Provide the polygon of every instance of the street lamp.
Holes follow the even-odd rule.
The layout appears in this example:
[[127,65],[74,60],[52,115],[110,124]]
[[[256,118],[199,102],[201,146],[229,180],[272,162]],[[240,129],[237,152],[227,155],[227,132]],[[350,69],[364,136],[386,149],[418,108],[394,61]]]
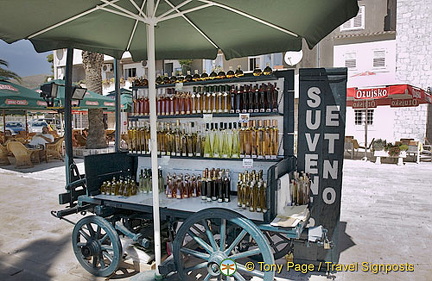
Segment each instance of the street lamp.
[[[48,84],[44,84],[40,86],[41,91],[40,96],[47,102],[47,106],[49,107],[53,107],[54,105],[54,99],[57,98],[58,94],[59,85],[53,82]],[[83,88],[79,86],[74,86],[73,89],[72,96],[72,100],[78,100],[78,101],[82,100],[84,97],[87,90],[86,88]],[[78,103],[79,106],[79,101]]]

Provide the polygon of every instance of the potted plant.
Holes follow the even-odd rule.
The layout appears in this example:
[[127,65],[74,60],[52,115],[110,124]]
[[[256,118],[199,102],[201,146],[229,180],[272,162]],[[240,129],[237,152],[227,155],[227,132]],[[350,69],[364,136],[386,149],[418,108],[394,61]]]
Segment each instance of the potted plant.
[[383,157],[387,156],[387,154],[384,150],[386,145],[386,141],[382,139],[378,139],[374,141],[372,147],[374,154],[375,157]]
[[408,145],[402,144],[403,145],[399,145],[400,152],[400,156],[402,157],[406,157],[406,154],[408,149]]
[[383,151],[385,147],[386,143],[386,141],[381,139],[378,139],[373,142],[373,150],[376,151]]
[[387,152],[389,156],[393,156],[394,157],[399,156],[401,150],[400,149],[399,145],[394,144],[392,143],[388,143],[385,148],[385,149]]

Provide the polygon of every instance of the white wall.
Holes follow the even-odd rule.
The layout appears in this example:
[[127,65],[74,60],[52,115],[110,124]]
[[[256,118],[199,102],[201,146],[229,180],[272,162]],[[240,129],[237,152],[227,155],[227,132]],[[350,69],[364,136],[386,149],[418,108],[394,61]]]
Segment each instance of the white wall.
[[[334,46],[334,67],[345,67],[345,61],[349,54],[354,52],[356,60],[356,68],[348,68],[348,80],[347,87],[359,87],[394,84],[397,83],[396,78],[396,40],[384,40],[386,41],[381,41],[344,45]],[[385,52],[385,67],[373,67],[374,51],[378,51],[383,49]]]

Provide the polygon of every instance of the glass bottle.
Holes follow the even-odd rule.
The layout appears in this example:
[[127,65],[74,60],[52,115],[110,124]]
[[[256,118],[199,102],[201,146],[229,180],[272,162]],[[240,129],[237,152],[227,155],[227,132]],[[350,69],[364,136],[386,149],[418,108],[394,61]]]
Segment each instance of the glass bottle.
[[205,168],[202,173],[201,184],[201,199],[206,201],[207,199],[207,184],[208,168]]
[[253,72],[253,76],[258,76],[262,75],[262,70],[259,68],[255,68]]
[[222,86],[221,89],[222,101],[222,105],[221,112],[227,113],[230,112],[230,96],[228,90],[229,92],[229,87],[227,84],[226,86]]
[[271,68],[269,63],[267,63],[265,68],[262,73],[263,75],[267,76],[272,74],[273,73],[272,68]]
[[217,75],[217,79],[224,79],[226,78],[226,74],[222,68],[218,73]]
[[232,66],[229,66],[229,69],[227,73],[226,74],[226,78],[230,79],[235,77],[235,74],[233,70]]
[[157,85],[159,85],[163,84],[163,80],[162,76],[159,75],[156,79],[155,81]]
[[242,207],[243,201],[243,188],[242,190],[243,182],[243,174],[241,173],[238,174],[237,191],[237,203],[238,207]]
[[201,86],[198,86],[197,89],[197,91],[195,95],[196,99],[195,100],[196,104],[195,105],[196,113],[199,114],[202,112],[202,95],[203,97],[201,90]]
[[219,169],[215,172],[217,173],[216,184],[216,189],[217,195],[216,193],[218,203],[223,203],[224,201],[224,189],[223,174],[226,172],[223,170],[219,170]]
[[210,86],[211,98],[211,106],[210,106],[212,114],[213,113],[217,113],[218,111],[218,107],[217,109],[218,104],[217,95],[217,91],[216,93],[217,86]]
[[170,84],[170,78],[169,78],[167,73],[164,73],[163,82],[163,84]]
[[232,147],[232,151],[231,158],[238,158],[240,157],[241,145],[240,139],[239,130],[237,127],[237,122],[233,122],[232,124],[233,128]]
[[247,89],[248,95],[248,108],[247,112],[251,113],[254,112],[255,106],[256,106],[255,102],[255,98],[256,86],[254,87],[253,88],[251,84]]
[[235,105],[235,113],[241,113],[242,107],[242,87],[238,88],[236,85]]
[[256,140],[257,154],[257,158],[260,159],[264,159],[265,157],[265,153],[264,149],[265,143],[265,133],[263,124],[263,120],[258,120],[258,126],[256,130],[257,135]]
[[190,71],[187,71],[187,74],[184,79],[185,82],[192,82],[192,78],[193,78]]
[[198,72],[198,70],[195,70],[194,73],[193,77],[192,75],[192,80],[196,82],[201,80],[201,78]]
[[241,89],[242,96],[241,107],[242,110],[240,111],[243,113],[247,113],[249,108],[249,95],[247,86],[242,86]]
[[208,172],[206,180],[206,200],[207,202],[211,202],[213,197],[213,195],[212,193],[214,189],[214,184],[213,180],[215,169],[213,168],[212,170]]
[[223,86],[217,86],[216,88],[215,86],[216,92],[216,109],[218,113],[222,113],[223,111],[223,109],[224,103],[222,90]]
[[205,138],[204,145],[204,154],[203,156],[207,158],[210,157],[212,157],[212,148],[211,144],[210,129],[210,124],[208,123],[206,123],[206,129],[204,137]]
[[229,202],[231,201],[230,195],[231,191],[231,185],[230,170],[226,168],[225,173],[223,180],[224,196],[224,202],[228,203]]
[[273,103],[273,112],[277,112],[279,111],[278,108],[278,92],[277,83],[274,83],[274,85],[272,89]]
[[230,106],[229,113],[235,113],[236,109],[236,92],[235,87],[236,86],[232,85],[230,91],[230,102],[231,102]]
[[207,74],[205,69],[203,69],[203,71],[201,75],[201,79],[202,81],[206,81],[210,78],[208,78],[208,74]]
[[220,132],[218,129],[218,123],[214,123],[214,128],[211,133],[212,151],[212,157],[217,158],[221,157],[220,156]]
[[254,88],[254,92],[253,105],[253,112],[258,113],[256,112],[260,112],[260,94],[258,85],[257,84]]
[[191,114],[196,114],[197,112],[196,108],[197,104],[196,95],[196,86],[194,86],[193,89],[193,91],[190,96],[191,112]]
[[185,81],[185,77],[184,77],[182,72],[180,72],[178,76],[175,78],[177,78],[175,83],[183,83]]
[[219,186],[218,181],[219,169],[217,169],[213,168],[211,172],[212,176],[212,183],[211,200],[213,201],[217,201],[218,194],[218,190]]
[[209,76],[209,80],[213,80],[218,78],[217,77],[216,69],[213,69]]
[[190,92],[184,92],[184,110],[185,114],[191,114],[192,108],[192,101]]
[[278,141],[279,133],[278,124],[278,120],[272,120],[271,136],[272,150],[271,159],[276,159],[278,154],[279,144],[279,139]]
[[177,77],[176,77],[174,72],[172,72],[172,74],[170,78],[170,84],[175,84],[177,80]]
[[264,113],[268,107],[267,105],[266,92],[267,92],[265,84],[263,84],[260,86],[259,93],[259,103],[258,101],[259,108],[259,112],[260,112]]
[[257,158],[257,146],[258,132],[256,122],[256,120],[252,120],[250,124],[250,136],[251,158]]
[[235,72],[235,77],[239,78],[240,77],[244,76],[244,74],[242,70],[241,69],[241,65],[238,65],[237,70]]

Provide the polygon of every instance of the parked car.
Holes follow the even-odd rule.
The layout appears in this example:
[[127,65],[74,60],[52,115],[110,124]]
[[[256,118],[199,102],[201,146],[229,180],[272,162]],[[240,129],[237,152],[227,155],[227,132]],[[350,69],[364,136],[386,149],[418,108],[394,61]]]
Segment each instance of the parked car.
[[15,135],[19,133],[19,131],[25,131],[26,129],[23,123],[21,122],[6,122],[6,130],[10,131],[11,135]]
[[[60,130],[61,128],[60,121],[59,119],[51,118],[40,118],[38,119],[37,120],[38,121],[43,121],[49,124],[53,129]],[[33,121],[37,121],[35,120],[33,120]]]
[[45,126],[49,127],[48,126],[48,123],[46,121],[42,121],[34,120],[36,121],[31,121],[29,124],[29,132],[34,132],[38,133],[42,132],[42,128]]

